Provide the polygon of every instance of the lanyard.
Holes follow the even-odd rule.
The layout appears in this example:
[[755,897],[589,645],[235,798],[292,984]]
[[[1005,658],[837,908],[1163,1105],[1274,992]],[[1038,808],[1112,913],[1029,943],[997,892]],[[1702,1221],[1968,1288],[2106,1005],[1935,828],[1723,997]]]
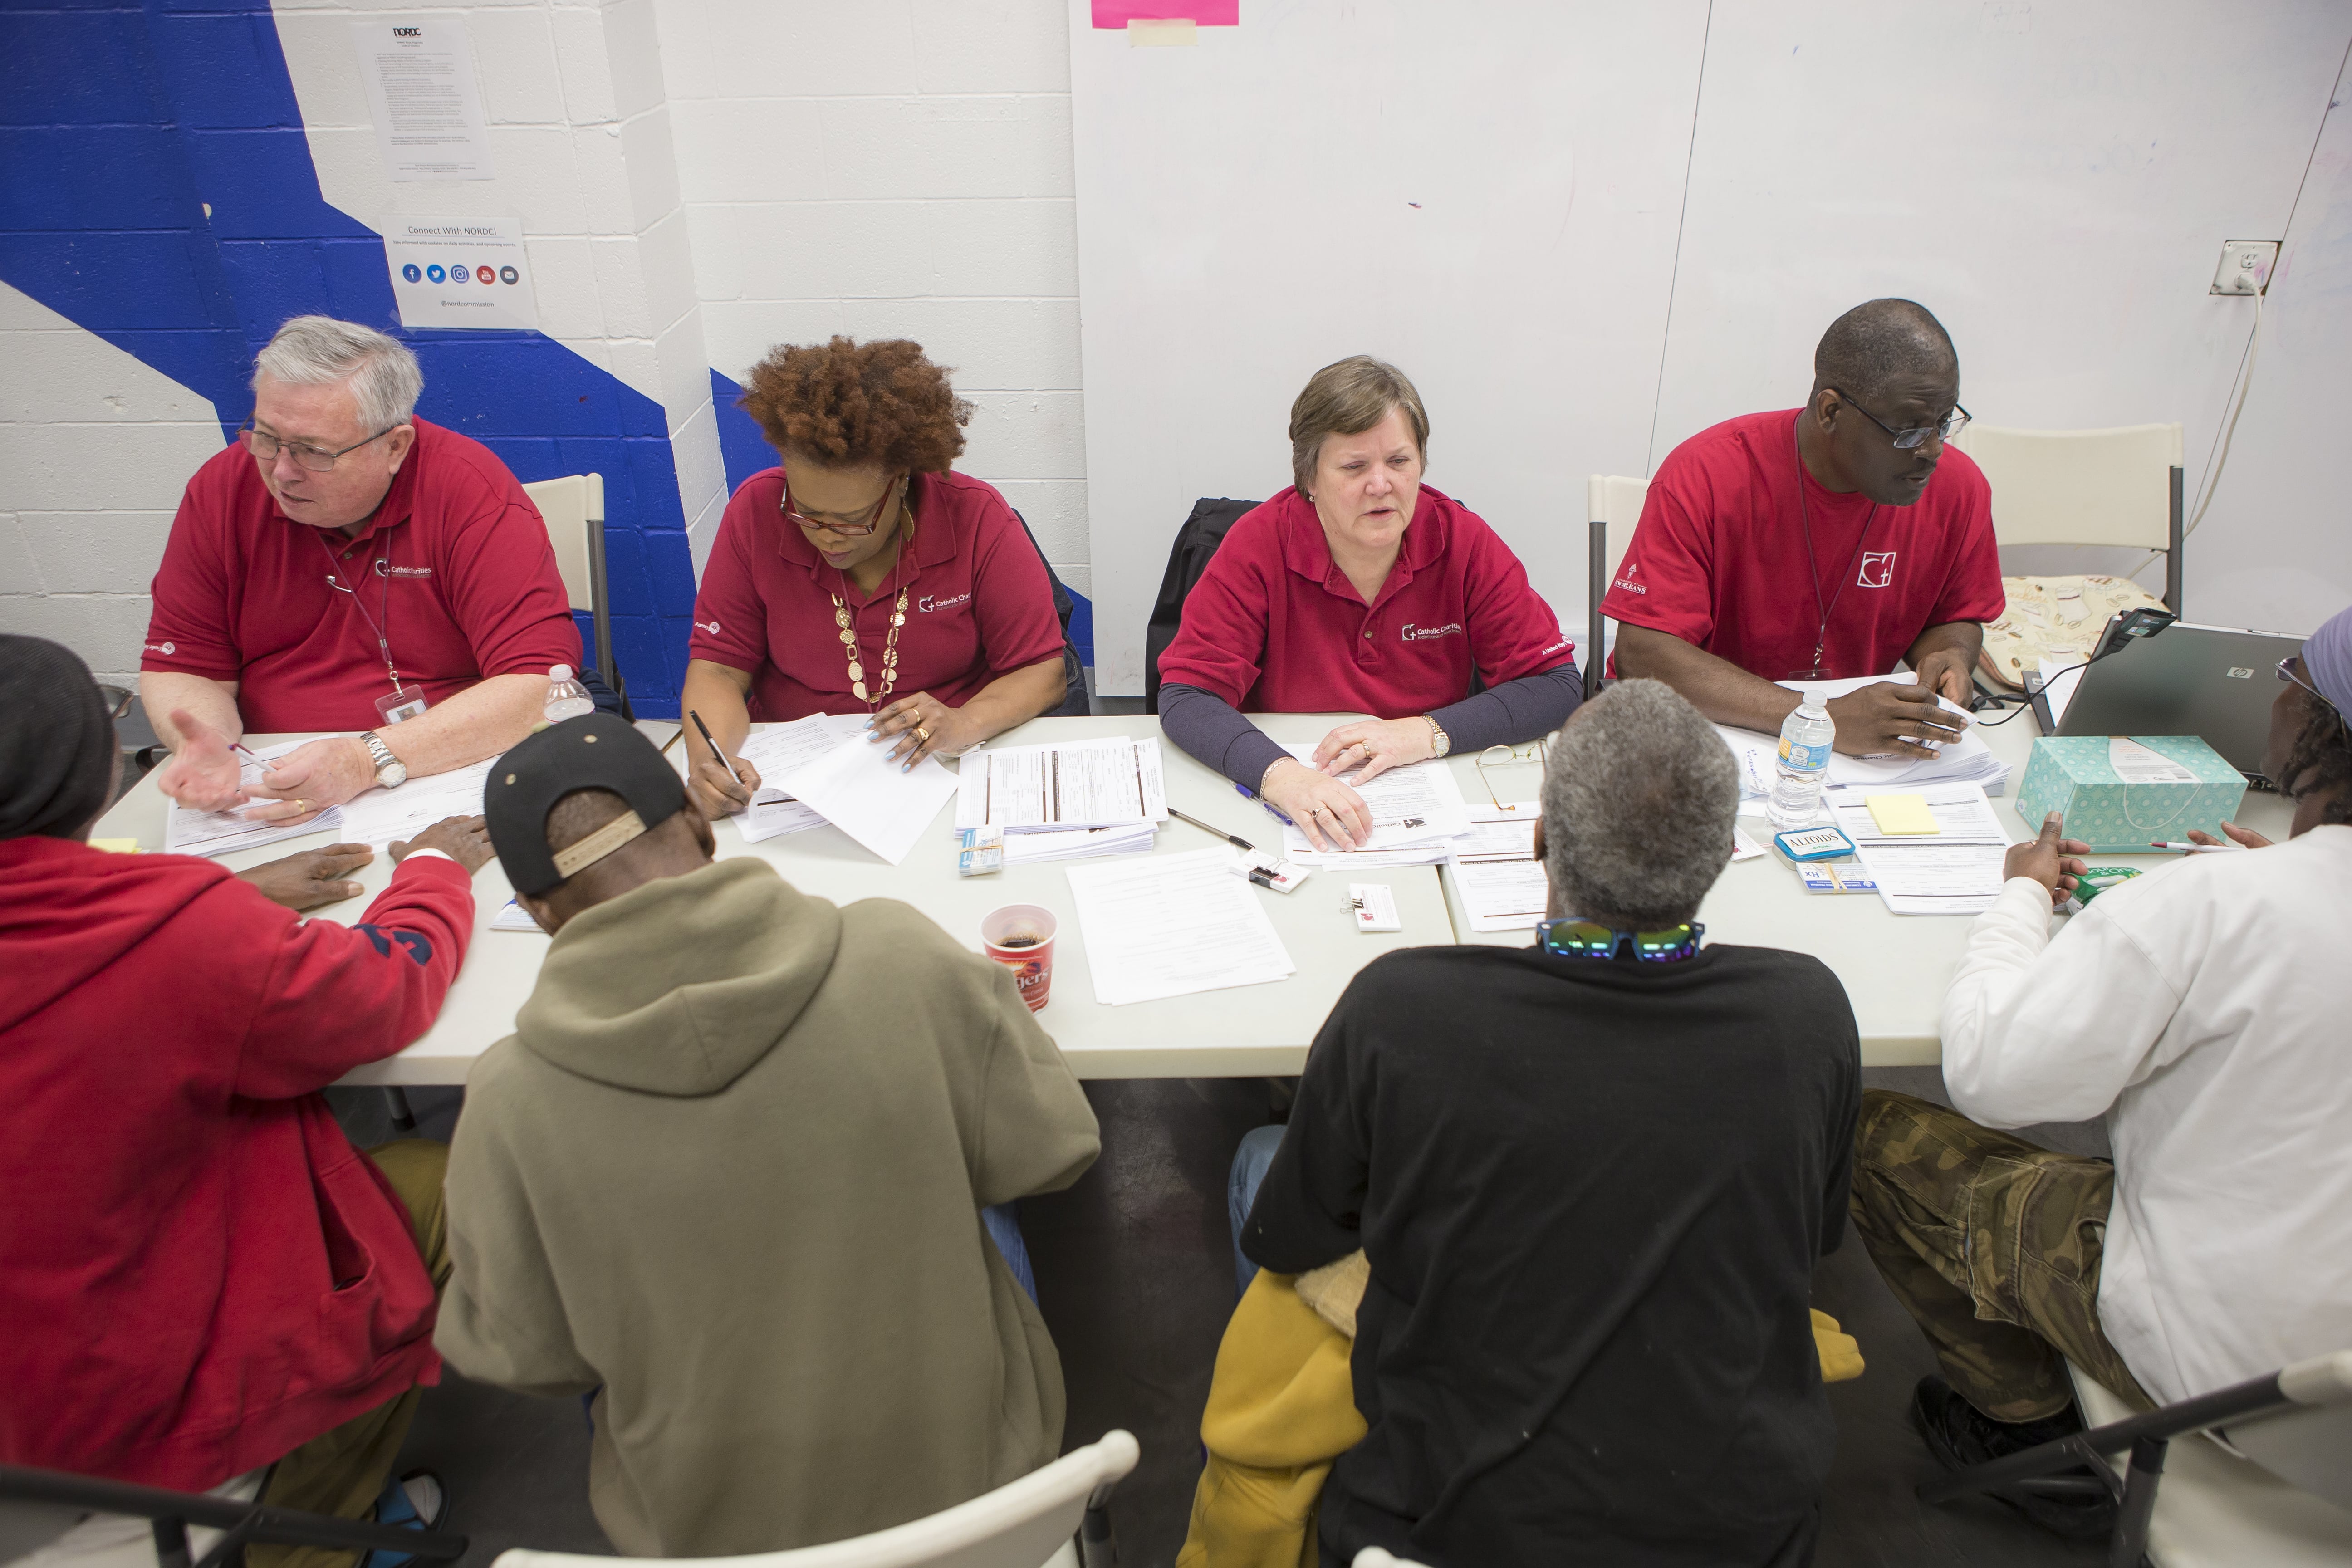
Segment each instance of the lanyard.
[[[404,687],[389,649],[387,627],[389,619],[389,545],[387,541],[383,553],[374,560],[374,570],[383,584],[381,595],[382,621],[366,610],[363,597],[355,590],[342,584],[333,571],[327,574],[326,580],[330,586],[352,597],[356,606],[374,634],[395,695],[404,694]],[[337,559],[332,547],[320,535],[320,546],[327,550],[331,563]]]
[[1796,481],[1811,582],[1818,613],[1817,638],[1808,674],[1814,679],[1821,679],[1828,621],[1858,560],[1880,506],[1874,502],[1836,590],[1823,605],[1805,494],[1806,474],[1795,425],[1791,424],[1792,444],[1797,468]]

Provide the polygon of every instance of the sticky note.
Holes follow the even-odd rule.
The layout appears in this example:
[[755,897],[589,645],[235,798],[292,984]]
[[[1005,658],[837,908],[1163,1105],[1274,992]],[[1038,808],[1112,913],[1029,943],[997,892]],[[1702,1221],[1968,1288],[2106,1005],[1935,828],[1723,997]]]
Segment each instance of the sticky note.
[[1917,794],[1877,794],[1865,796],[1865,802],[1879,833],[1887,836],[1931,836],[1940,833],[1940,827],[1929,808],[1925,795]]
[[139,840],[135,837],[93,838],[88,840],[90,847],[106,852],[122,854],[139,854]]
[[1169,19],[1133,18],[1127,24],[1127,36],[1131,47],[1194,47],[1198,40],[1195,22],[1189,18]]
[[1099,29],[1125,29],[1132,20],[1156,21],[1186,20],[1200,26],[1239,26],[1239,0],[1091,0],[1091,26]]

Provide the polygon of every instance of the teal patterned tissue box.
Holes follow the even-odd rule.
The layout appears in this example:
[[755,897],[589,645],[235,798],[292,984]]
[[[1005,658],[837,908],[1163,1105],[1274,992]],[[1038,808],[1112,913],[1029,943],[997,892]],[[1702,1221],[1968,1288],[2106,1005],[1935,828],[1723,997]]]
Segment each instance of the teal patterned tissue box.
[[2033,742],[2031,759],[2017,794],[2016,809],[2029,828],[2037,828],[2051,810],[2063,814],[2064,837],[2087,842],[2095,852],[2148,852],[2151,843],[2183,840],[2192,828],[2219,836],[2219,823],[2235,817],[2246,789],[2244,776],[2200,739],[2193,736],[2043,737]]

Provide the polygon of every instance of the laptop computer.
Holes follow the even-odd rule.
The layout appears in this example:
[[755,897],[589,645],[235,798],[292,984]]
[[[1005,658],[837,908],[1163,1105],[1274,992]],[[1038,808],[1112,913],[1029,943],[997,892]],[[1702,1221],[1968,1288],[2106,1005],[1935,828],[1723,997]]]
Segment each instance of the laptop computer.
[[2234,767],[2260,783],[2272,784],[2262,772],[2279,660],[2301,653],[2303,637],[2247,629],[2175,623],[2155,636],[2136,639],[2086,668],[2056,727],[2058,735],[2198,735]]

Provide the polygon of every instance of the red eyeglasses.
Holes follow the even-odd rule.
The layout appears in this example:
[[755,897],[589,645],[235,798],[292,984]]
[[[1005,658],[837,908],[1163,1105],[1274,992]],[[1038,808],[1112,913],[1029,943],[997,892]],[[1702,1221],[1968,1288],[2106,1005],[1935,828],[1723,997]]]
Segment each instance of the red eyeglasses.
[[785,521],[810,531],[826,531],[845,535],[858,536],[868,535],[876,531],[887,506],[903,492],[908,479],[902,475],[896,489],[887,486],[881,497],[868,508],[863,509],[863,521],[833,514],[811,515],[793,509],[788,483],[781,502],[782,512]]

